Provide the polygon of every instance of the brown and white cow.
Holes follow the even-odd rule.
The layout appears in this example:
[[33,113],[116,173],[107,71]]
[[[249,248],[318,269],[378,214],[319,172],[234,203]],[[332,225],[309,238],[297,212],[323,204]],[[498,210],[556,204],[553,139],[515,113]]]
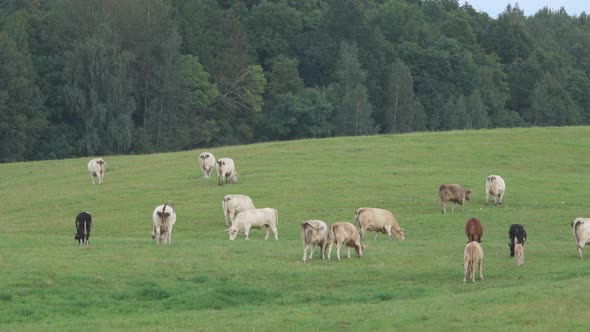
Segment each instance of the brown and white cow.
[[87,166],[89,174],[90,174],[92,181],[93,184],[95,184],[94,179],[96,176],[98,184],[102,184],[103,183],[103,179],[106,171],[106,164],[104,160],[100,158],[96,158],[91,160],[90,160]]
[[465,188],[459,185],[455,184],[444,184],[439,187],[439,197],[442,213],[445,214],[447,202],[452,202],[452,213],[454,213],[455,203],[461,204],[462,207],[462,211],[464,211],[465,201],[470,199],[471,190]]
[[222,185],[229,182],[236,183],[238,179],[237,178],[238,173],[235,168],[234,161],[229,158],[222,158],[217,161],[218,185]]
[[498,175],[491,174],[486,179],[486,193],[485,204],[487,205],[489,201],[489,195],[492,195],[494,203],[494,205],[502,204],[503,195],[504,195],[506,187],[505,183],[502,177]]
[[174,209],[174,205],[171,203],[166,203],[166,204],[158,206],[154,209],[153,216],[153,220],[152,239],[155,239],[156,244],[164,243],[171,244],[171,236],[174,225],[176,221],[176,215]]
[[481,238],[483,234],[483,227],[479,219],[475,218],[472,218],[468,220],[467,219],[466,224],[465,231],[468,239],[467,243],[474,241],[481,243]]
[[515,237],[514,242],[516,243],[514,248],[514,252],[515,260],[517,266],[522,266],[524,263],[524,248],[523,244],[519,243],[517,239]]
[[[303,244],[303,261],[306,262],[311,259],[317,245],[319,245],[321,250],[321,259],[324,260],[325,258],[325,252],[328,245],[329,239],[329,230],[327,225],[324,221],[318,220],[308,220],[301,223],[301,237]],[[308,249],[312,249],[310,251],[309,257],[307,257],[307,253]]]
[[590,244],[590,218],[576,218],[571,224],[572,229],[578,252],[580,259],[583,259],[583,247]]
[[468,276],[475,284],[475,271],[479,264],[480,280],[484,280],[483,273],[483,251],[479,243],[475,241],[467,243],[464,252],[464,275],[463,282],[465,283]]
[[370,230],[375,232],[375,239],[377,239],[378,234],[381,233],[386,234],[391,240],[393,239],[392,235],[395,235],[398,240],[405,240],[404,231],[398,224],[394,216],[390,211],[378,208],[358,208],[355,213],[355,224],[359,229],[362,240],[364,237],[366,230]]
[[241,212],[246,210],[255,209],[252,199],[248,196],[244,195],[225,195],[222,201],[222,206],[224,214],[225,225],[229,227],[234,221],[236,215]]
[[367,248],[367,245],[361,243],[361,239],[360,234],[354,225],[350,223],[346,222],[338,222],[331,225],[330,230],[328,252],[328,260],[331,261],[331,253],[334,242],[336,242],[337,246],[337,257],[340,261],[340,250],[343,244],[347,247],[347,252],[349,260],[350,258],[350,248],[354,248],[359,257],[363,257],[363,249]]
[[216,167],[217,163],[215,157],[212,153],[208,152],[204,152],[199,155],[199,164],[202,175],[202,177],[209,179],[212,169]]
[[265,227],[266,231],[265,241],[267,240],[272,229],[276,241],[278,238],[278,232],[277,228],[278,224],[278,212],[276,209],[268,208],[263,208],[261,209],[253,209],[240,212],[235,219],[231,227],[225,230],[229,235],[229,240],[234,240],[239,232],[243,232],[246,240],[249,240],[249,230],[252,228],[257,229]]

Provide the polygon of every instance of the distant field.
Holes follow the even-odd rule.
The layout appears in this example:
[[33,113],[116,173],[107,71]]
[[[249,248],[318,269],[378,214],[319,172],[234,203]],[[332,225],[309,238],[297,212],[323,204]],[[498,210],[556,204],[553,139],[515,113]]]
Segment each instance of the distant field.
[[[218,186],[216,176],[209,180],[201,178],[196,157],[204,150],[150,155],[105,157],[108,168],[103,186],[93,185],[86,169],[88,158],[0,165],[0,274],[0,330],[217,330],[461,330],[482,329],[570,331],[589,328],[590,248],[586,249],[587,260],[579,261],[569,224],[576,216],[590,217],[590,127],[507,129],[321,139],[208,149],[217,157],[233,157],[240,175],[238,184]],[[357,207],[379,207],[391,210],[406,233],[406,241],[393,241],[367,233],[365,257],[326,262],[317,259],[303,264],[299,225],[305,219],[352,222]],[[279,241],[264,240],[264,230],[251,230],[250,240],[228,241],[221,208],[221,198],[227,194],[249,194],[257,207],[273,207],[279,211]],[[485,281],[463,284],[462,260],[465,243],[464,221],[472,216],[482,219]],[[170,246],[156,247],[150,238],[152,209],[168,200],[175,202],[178,219]],[[474,190],[463,214],[458,206],[454,214],[441,215],[436,192],[441,183],[458,183]],[[507,232],[511,223],[524,223],[529,237],[525,247],[526,264],[518,269],[509,254]],[[73,239],[75,214],[86,209],[95,217],[90,249],[79,249]],[[493,173],[502,175],[508,184],[503,206],[484,205],[485,177]]]

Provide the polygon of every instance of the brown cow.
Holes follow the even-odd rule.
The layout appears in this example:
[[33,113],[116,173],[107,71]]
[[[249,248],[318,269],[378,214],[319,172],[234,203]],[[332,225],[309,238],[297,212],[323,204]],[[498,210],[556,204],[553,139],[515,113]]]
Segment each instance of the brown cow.
[[349,260],[350,258],[350,249],[352,246],[360,257],[364,256],[362,250],[366,248],[367,246],[361,243],[361,239],[360,234],[354,225],[350,223],[346,222],[338,222],[331,225],[330,230],[329,242],[328,251],[328,260],[331,261],[331,253],[334,242],[338,243],[337,244],[337,257],[340,261],[340,250],[343,243],[347,248],[347,252]]
[[467,220],[465,230],[468,239],[467,243],[474,241],[481,243],[481,238],[483,234],[483,228],[481,223],[479,219],[475,218],[470,218],[472,219]]
[[464,277],[463,282],[466,283],[467,275],[475,284],[475,271],[479,264],[480,280],[484,280],[483,273],[482,274],[483,266],[483,250],[478,242],[473,241],[468,243],[465,248],[464,253]]
[[454,213],[455,203],[461,204],[462,208],[462,211],[464,211],[465,201],[470,199],[471,190],[465,188],[459,185],[455,184],[444,184],[439,187],[439,197],[442,213],[445,214],[446,212],[446,206],[449,201],[453,203],[452,208],[452,213]]

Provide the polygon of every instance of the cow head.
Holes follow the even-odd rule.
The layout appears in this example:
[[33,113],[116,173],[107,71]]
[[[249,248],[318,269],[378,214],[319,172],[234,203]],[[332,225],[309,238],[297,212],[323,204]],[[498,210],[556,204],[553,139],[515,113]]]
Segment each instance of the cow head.
[[471,190],[467,189],[466,188],[465,194],[465,198],[466,200],[470,200],[470,195],[472,192]]
[[238,229],[233,228],[229,228],[224,231],[229,234],[229,240],[235,240],[236,237],[238,233]]
[[354,245],[355,251],[361,258],[363,255],[363,249],[365,249],[369,246],[368,245],[364,243],[360,243],[360,245]]
[[394,234],[398,240],[405,240],[404,231],[402,228],[400,228],[396,230],[395,229]]

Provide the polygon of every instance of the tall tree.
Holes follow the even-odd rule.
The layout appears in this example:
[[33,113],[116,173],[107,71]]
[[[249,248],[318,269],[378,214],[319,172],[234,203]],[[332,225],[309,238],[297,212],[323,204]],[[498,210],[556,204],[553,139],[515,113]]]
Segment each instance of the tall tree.
[[412,131],[417,129],[418,125],[417,120],[424,117],[423,111],[422,107],[416,107],[418,102],[414,96],[413,85],[413,81],[410,69],[407,65],[398,59],[393,65],[390,74],[388,90],[387,108],[384,126],[385,131],[391,133]]

